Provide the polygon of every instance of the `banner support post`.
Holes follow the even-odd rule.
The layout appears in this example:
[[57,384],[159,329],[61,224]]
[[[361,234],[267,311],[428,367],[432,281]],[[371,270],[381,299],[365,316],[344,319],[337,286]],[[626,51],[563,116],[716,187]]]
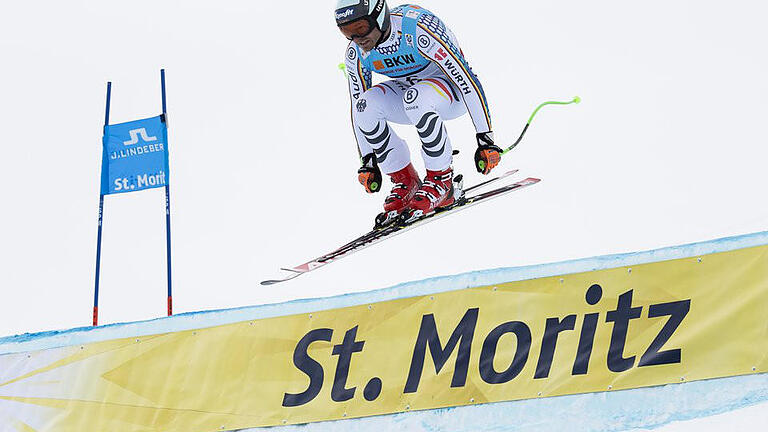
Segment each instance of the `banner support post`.
[[[167,316],[173,316],[172,303],[172,276],[171,253],[171,232],[170,209],[170,195],[169,186],[170,174],[168,171],[168,166],[166,163],[166,173],[167,179],[165,187],[166,224],[167,256]],[[165,69],[161,69],[161,79],[162,107],[163,121],[165,122],[167,131],[168,126],[166,100],[165,73]]]
[[[94,326],[98,326],[98,307],[99,293],[100,271],[102,233],[104,198],[103,188],[100,189],[97,243],[96,263],[95,274],[95,279],[94,300],[92,321]],[[110,106],[111,98],[111,82],[107,82],[106,104],[104,128],[106,133],[106,127],[109,123]]]

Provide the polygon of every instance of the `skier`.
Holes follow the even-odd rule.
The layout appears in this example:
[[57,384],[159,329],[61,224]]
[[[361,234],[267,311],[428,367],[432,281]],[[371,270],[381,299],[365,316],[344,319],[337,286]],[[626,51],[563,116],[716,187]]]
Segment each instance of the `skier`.
[[[467,63],[455,36],[434,13],[415,5],[402,5],[389,10],[385,0],[337,0],[336,23],[343,34],[350,42],[345,53],[346,65],[352,110],[352,123],[362,161],[357,177],[368,193],[381,191],[382,171],[390,177],[394,186],[384,203],[384,211],[377,219],[377,225],[386,225],[401,217],[411,220],[434,213],[437,209],[450,206],[461,195],[460,183],[454,184],[452,164],[453,150],[443,122],[469,113],[476,129],[477,149],[474,160],[478,172],[487,175],[500,161],[502,151],[494,142],[489,107],[480,82]],[[427,173],[422,183],[412,164],[407,144],[389,127],[389,123],[415,125],[421,141],[421,151]],[[372,71],[392,79],[372,87]]]

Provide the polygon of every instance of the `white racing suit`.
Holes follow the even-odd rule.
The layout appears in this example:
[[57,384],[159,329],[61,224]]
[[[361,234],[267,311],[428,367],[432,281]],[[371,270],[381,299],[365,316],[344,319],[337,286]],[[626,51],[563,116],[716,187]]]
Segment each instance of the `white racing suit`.
[[[405,168],[411,161],[408,146],[389,126],[387,122],[415,125],[421,141],[421,151],[427,170],[440,171],[448,168],[452,161],[452,147],[443,121],[457,118],[469,112],[477,133],[490,132],[492,128],[488,104],[480,82],[468,65],[453,33],[434,15],[425,9],[412,5],[402,5],[391,10],[391,35],[371,52],[364,52],[352,41],[346,50],[346,64],[352,109],[352,124],[361,155],[374,154],[379,167],[383,173],[390,174]],[[372,86],[372,71],[393,79]]]

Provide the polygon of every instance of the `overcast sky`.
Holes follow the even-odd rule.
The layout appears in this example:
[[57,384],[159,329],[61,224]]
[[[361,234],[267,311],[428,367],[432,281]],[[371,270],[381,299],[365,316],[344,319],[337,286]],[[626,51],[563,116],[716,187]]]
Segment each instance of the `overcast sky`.
[[[384,195],[367,196],[356,182],[357,154],[350,128],[346,84],[336,65],[342,61],[346,42],[334,27],[331,0],[287,4],[246,1],[79,1],[4,2],[0,19],[0,126],[4,137],[0,159],[0,288],[0,335],[90,325],[93,294],[102,127],[106,81],[113,81],[112,122],[123,122],[160,113],[159,68],[167,68],[170,127],[174,297],[176,313],[268,303],[376,289],[411,280],[482,269],[518,266],[655,248],[765,230],[768,224],[767,171],[768,74],[766,4],[758,1],[648,1],[642,2],[541,0],[532,2],[425,0],[420,3],[436,12],[455,31],[490,100],[497,139],[504,145],[515,139],[532,109],[541,101],[582,96],[582,105],[543,109],[520,147],[505,157],[499,171],[520,167],[521,175],[543,178],[539,185],[416,230],[287,284],[265,288],[258,281],[279,275],[278,268],[302,263],[369,229]],[[165,242],[162,189],[106,198],[100,307],[102,324],[147,319],[165,315]],[[447,123],[455,148],[463,150],[455,165],[471,185],[480,179],[472,170],[474,131],[468,117]],[[417,154],[415,130],[397,127]]]
[[[0,18],[0,119],[4,140],[0,162],[1,211],[0,216],[0,285],[6,294],[0,305],[0,335],[90,325],[93,294],[102,127],[106,81],[113,81],[112,122],[123,122],[160,113],[159,68],[167,68],[170,128],[174,298],[176,313],[267,303],[387,287],[405,281],[488,268],[507,267],[642,250],[765,230],[768,218],[766,129],[768,80],[766,5],[756,1],[649,1],[640,3],[607,1],[466,2],[426,0],[420,3],[440,15],[458,36],[466,56],[483,83],[491,105],[496,135],[501,144],[511,143],[538,102],[582,96],[583,104],[543,109],[520,147],[505,157],[499,171],[520,167],[521,175],[543,178],[541,184],[401,236],[290,283],[265,289],[258,282],[279,275],[279,267],[298,265],[368,230],[385,196],[365,194],[356,180],[357,154],[350,127],[346,83],[337,68],[347,43],[334,26],[331,1],[304,1],[290,7],[249,1],[105,1],[30,1],[5,3]],[[159,189],[106,198],[100,306],[102,324],[164,316],[166,291],[163,192]],[[446,123],[455,147],[463,151],[454,164],[471,185],[481,179],[472,169],[474,131],[468,117]],[[414,128],[396,127],[418,155]]]

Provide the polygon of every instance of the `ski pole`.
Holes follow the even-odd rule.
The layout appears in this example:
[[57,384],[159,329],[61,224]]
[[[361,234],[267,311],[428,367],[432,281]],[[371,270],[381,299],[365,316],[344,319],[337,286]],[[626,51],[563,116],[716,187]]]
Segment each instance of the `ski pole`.
[[541,104],[534,110],[518,139],[509,147],[503,150],[502,155],[506,154],[517,146],[521,141],[528,129],[534,118],[540,109],[547,105],[561,105],[578,104],[581,102],[581,98],[577,96],[570,101],[565,102],[561,101],[548,101]]

